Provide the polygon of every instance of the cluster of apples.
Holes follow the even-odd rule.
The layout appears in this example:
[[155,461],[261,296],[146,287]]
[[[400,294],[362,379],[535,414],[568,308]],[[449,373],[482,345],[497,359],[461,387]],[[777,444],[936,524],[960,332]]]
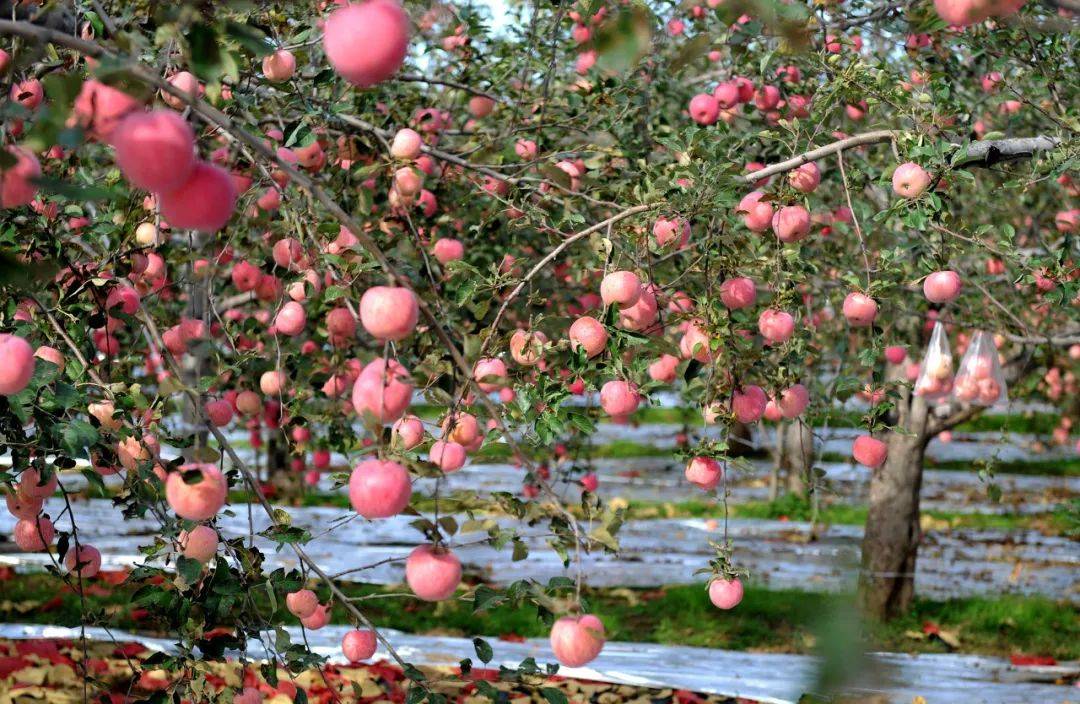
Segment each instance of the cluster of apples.
[[[784,114],[789,118],[804,118],[809,116],[811,97],[796,92],[784,97],[779,86],[768,84],[757,86],[747,77],[735,76],[730,79],[719,83],[711,93],[700,93],[692,97],[688,106],[689,116],[698,124],[708,126],[720,120],[730,125],[741,113],[741,106],[750,105],[764,116],[768,124],[776,124]],[[790,84],[798,83],[802,77],[801,70],[793,65],[779,68],[777,74]]]

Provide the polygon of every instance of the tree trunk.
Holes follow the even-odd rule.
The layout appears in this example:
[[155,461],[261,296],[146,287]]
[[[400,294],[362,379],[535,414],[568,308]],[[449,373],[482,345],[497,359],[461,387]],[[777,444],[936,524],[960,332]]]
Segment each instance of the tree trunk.
[[870,489],[870,502],[862,549],[861,604],[865,614],[880,621],[901,615],[909,608],[914,592],[917,551],[920,540],[919,507],[923,465],[924,445],[922,437],[890,433],[888,440],[888,457],[884,465],[873,472]]
[[865,615],[876,620],[886,620],[904,613],[910,606],[914,594],[917,551],[920,538],[919,506],[925,449],[930,437],[929,410],[925,401],[905,391],[897,406],[896,430],[886,435],[888,454],[884,465],[872,471],[870,486],[869,506],[862,548],[862,568],[859,581],[859,601]]
[[808,424],[797,420],[791,423],[785,424],[784,453],[783,465],[787,471],[787,488],[790,493],[801,495],[805,494],[809,485],[808,481],[813,464],[814,446],[812,430]]

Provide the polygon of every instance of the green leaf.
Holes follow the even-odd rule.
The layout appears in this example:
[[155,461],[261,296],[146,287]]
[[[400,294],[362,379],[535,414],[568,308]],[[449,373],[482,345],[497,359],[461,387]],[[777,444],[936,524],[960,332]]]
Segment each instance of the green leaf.
[[327,302],[338,300],[346,295],[346,288],[339,286],[333,285],[326,288],[324,295],[324,300]]
[[484,610],[496,606],[506,600],[500,593],[488,587],[482,585],[477,587],[474,593],[474,612]]
[[102,187],[97,185],[83,186],[46,176],[40,176],[33,180],[39,189],[47,193],[58,195],[73,201],[103,201],[120,199],[121,195],[117,190]]
[[710,35],[703,33],[686,42],[680,49],[678,53],[669,65],[670,73],[675,74],[683,68],[705,54],[709,49],[712,43],[712,39]]
[[559,689],[551,687],[540,687],[540,693],[549,704],[568,704],[567,698],[564,692]]
[[473,644],[478,658],[485,664],[489,663],[493,657],[493,648],[484,639],[477,637],[473,639]]
[[58,425],[61,446],[70,456],[85,456],[84,450],[100,441],[98,431],[89,423],[82,420],[77,419]]
[[597,66],[603,70],[615,73],[624,73],[637,64],[640,59],[650,52],[654,17],[650,10],[641,5],[635,5],[629,8],[622,9],[616,16],[599,27],[594,42],[594,46],[598,53]]
[[54,260],[44,260],[25,262],[18,260],[12,253],[5,251],[0,251],[0,286],[10,287],[25,291],[35,291],[40,290],[40,283],[53,279],[59,267]]
[[194,585],[199,579],[202,573],[204,566],[202,562],[180,555],[177,561],[177,574],[189,585]]
[[222,43],[213,27],[203,23],[197,23],[189,27],[186,34],[188,49],[188,62],[193,72],[200,78],[208,82],[217,82],[224,69]]
[[225,26],[225,34],[257,57],[261,57],[273,53],[273,48],[264,32],[258,28],[249,24],[243,24],[229,19]]

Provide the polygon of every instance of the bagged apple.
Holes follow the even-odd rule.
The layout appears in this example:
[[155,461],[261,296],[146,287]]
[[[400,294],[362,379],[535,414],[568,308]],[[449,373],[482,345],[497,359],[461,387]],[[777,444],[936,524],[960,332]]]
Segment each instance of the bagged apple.
[[953,390],[953,359],[948,339],[944,327],[940,322],[935,322],[930,341],[920,366],[920,373],[915,385],[915,394],[924,397],[927,401],[934,402],[946,400]]
[[953,385],[953,396],[957,401],[987,407],[1007,402],[1007,389],[1003,373],[999,363],[997,350],[992,336],[984,331],[977,331],[960,363]]

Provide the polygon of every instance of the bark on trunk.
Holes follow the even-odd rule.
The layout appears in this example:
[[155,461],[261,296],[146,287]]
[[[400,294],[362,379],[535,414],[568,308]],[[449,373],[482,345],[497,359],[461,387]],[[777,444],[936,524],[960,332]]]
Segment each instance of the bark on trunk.
[[870,489],[870,502],[862,549],[862,569],[860,589],[861,603],[864,613],[877,620],[886,620],[904,613],[910,606],[914,592],[917,551],[920,540],[919,506],[923,466],[924,444],[922,437],[890,433],[888,440],[888,457],[884,465],[873,472]]
[[813,465],[814,449],[812,430],[807,423],[797,421],[785,425],[784,454],[784,466],[787,471],[787,488],[789,492],[801,495],[807,492],[809,475]]
[[896,429],[885,436],[888,449],[886,463],[871,473],[869,504],[862,548],[862,566],[859,582],[859,601],[865,615],[875,620],[886,620],[904,613],[910,606],[914,594],[917,551],[920,538],[919,506],[925,449],[930,437],[931,421],[927,402],[904,389],[897,405]]

